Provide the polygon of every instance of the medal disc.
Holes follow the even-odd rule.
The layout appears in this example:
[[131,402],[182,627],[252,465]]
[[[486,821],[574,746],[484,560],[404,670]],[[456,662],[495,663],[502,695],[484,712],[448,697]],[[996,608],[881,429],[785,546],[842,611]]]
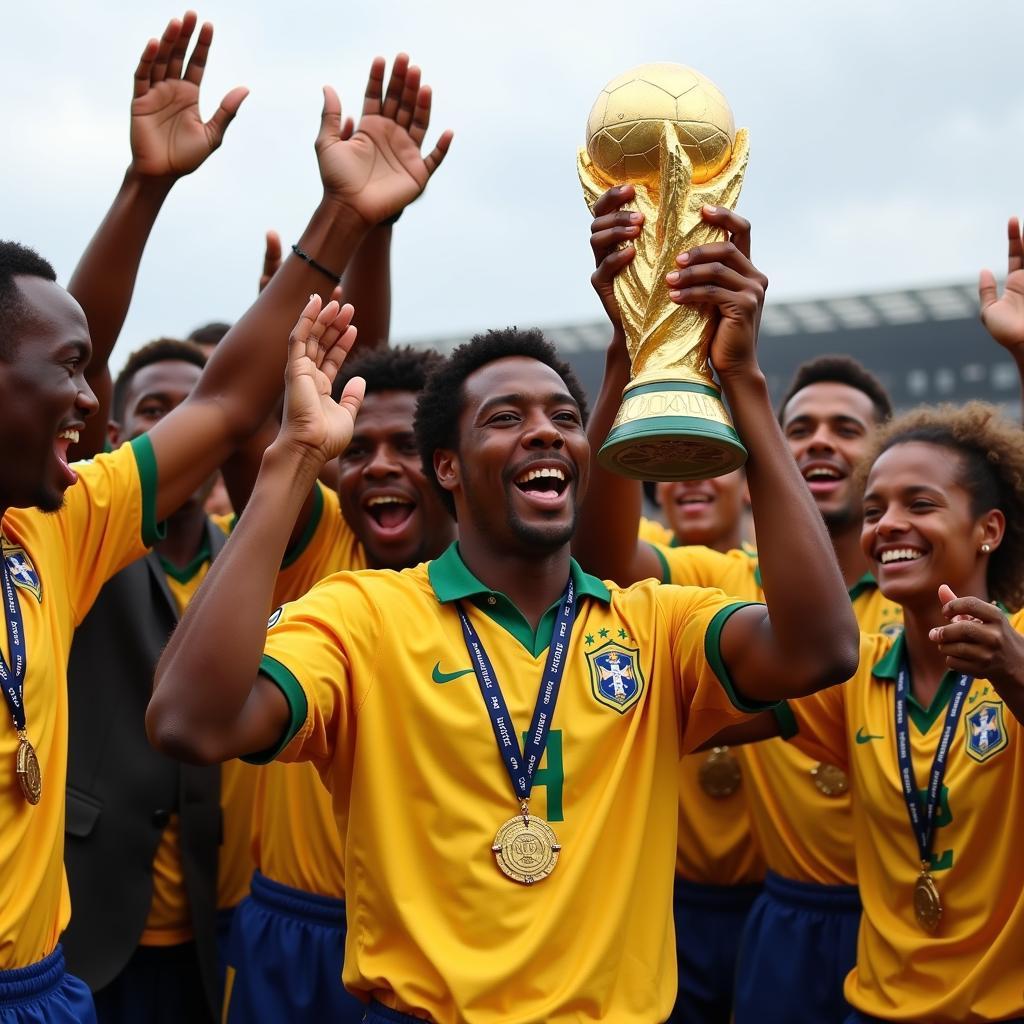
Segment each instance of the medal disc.
[[937,931],[942,915],[942,906],[941,899],[933,878],[928,871],[922,870],[915,884],[913,898],[915,915],[918,922],[925,931],[932,934]]
[[724,799],[736,793],[742,782],[741,770],[737,757],[726,747],[713,747],[698,772],[698,780],[704,792],[709,796],[716,799]]
[[31,743],[22,735],[18,748],[16,758],[16,771],[20,787],[27,802],[34,805],[40,801],[42,788],[41,771],[37,756]]
[[810,772],[814,784],[819,791],[829,797],[836,797],[845,794],[848,790],[848,782],[846,774],[841,768],[826,762],[819,762]]
[[554,869],[561,848],[553,830],[547,822],[535,816],[518,814],[501,825],[492,847],[499,867],[506,876],[519,883],[531,885],[546,878]]

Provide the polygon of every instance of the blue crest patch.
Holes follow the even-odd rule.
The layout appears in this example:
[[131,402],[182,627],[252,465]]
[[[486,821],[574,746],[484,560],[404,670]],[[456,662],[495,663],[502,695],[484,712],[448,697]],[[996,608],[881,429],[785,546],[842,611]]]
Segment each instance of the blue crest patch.
[[644,687],[644,679],[639,667],[639,651],[634,648],[627,648],[613,641],[609,641],[596,650],[586,654],[590,670],[593,693],[598,702],[623,714],[636,703]]
[[982,763],[1007,747],[1008,737],[1004,719],[1004,704],[1000,701],[985,700],[965,716],[966,751],[971,758]]
[[38,575],[27,553],[23,547],[9,544],[5,542],[3,546],[3,555],[13,583],[17,588],[30,592],[41,604],[41,583]]

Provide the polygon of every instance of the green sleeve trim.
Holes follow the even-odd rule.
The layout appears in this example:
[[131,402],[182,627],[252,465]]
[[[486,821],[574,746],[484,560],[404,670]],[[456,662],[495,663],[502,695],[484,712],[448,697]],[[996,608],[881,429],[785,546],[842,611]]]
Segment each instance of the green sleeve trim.
[[304,690],[292,672],[285,665],[265,654],[260,661],[259,672],[277,685],[282,692],[289,706],[290,712],[290,721],[277,745],[263,751],[243,756],[240,760],[257,765],[266,764],[274,760],[289,744],[304,724],[308,713],[308,703]]
[[317,482],[314,488],[312,509],[306,525],[297,541],[286,551],[281,568],[286,569],[296,562],[303,554],[315,535],[323,514],[325,502],[322,483]]
[[721,608],[713,618],[706,631],[704,645],[706,660],[718,678],[734,707],[743,712],[753,714],[772,709],[776,706],[776,702],[762,702],[745,699],[736,689],[721,654],[721,633],[728,619],[736,612],[746,607],[755,606],[764,607],[757,602],[737,602]]
[[671,570],[665,555],[657,545],[649,542],[648,545],[657,557],[660,563],[662,572],[662,582],[667,584],[671,582]]
[[135,457],[140,479],[142,512],[141,527],[142,541],[146,547],[151,547],[166,536],[166,525],[157,521],[156,511],[157,505],[158,473],[157,462],[151,441],[145,433],[129,441]]
[[799,727],[797,721],[788,701],[782,701],[774,707],[772,712],[779,727],[781,739],[788,740],[799,733]]

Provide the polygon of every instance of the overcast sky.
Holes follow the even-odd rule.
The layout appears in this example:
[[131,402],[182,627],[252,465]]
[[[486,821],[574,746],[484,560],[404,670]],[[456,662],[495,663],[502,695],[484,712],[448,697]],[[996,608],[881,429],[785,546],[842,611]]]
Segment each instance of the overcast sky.
[[[235,318],[253,300],[265,228],[279,229],[286,245],[297,238],[320,193],[313,148],[324,82],[337,86],[346,111],[357,114],[370,57],[406,49],[436,92],[431,140],[446,126],[457,134],[448,161],[395,229],[393,337],[402,341],[505,325],[562,324],[601,316],[589,285],[588,215],[576,176],[575,157],[590,106],[607,80],[638,63],[666,59],[696,66],[719,84],[751,138],[751,159],[739,208],[754,224],[754,260],[771,280],[770,296],[789,299],[975,278],[981,265],[1005,271],[1005,217],[1024,211],[1024,5],[1019,0],[927,3],[664,2],[624,3],[525,0],[503,5],[440,0],[326,3],[213,0],[197,10],[217,28],[203,91],[205,117],[231,85],[252,89],[220,152],[174,190],[151,239],[115,365],[133,348],[159,334],[183,335],[203,320]],[[181,10],[149,0],[91,5],[39,0],[5,4],[0,84],[5,122],[3,235],[33,244],[54,263],[64,282],[111,200],[128,161],[128,114],[132,74],[142,46]]]

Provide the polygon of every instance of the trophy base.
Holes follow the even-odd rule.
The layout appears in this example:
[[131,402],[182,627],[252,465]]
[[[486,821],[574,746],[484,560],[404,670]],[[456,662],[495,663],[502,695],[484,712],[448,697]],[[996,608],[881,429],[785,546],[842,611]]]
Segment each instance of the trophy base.
[[697,381],[669,380],[627,386],[616,419],[597,456],[604,468],[629,478],[654,481],[671,481],[705,479],[723,475],[741,467],[746,462],[747,452],[729,419],[716,388]]

